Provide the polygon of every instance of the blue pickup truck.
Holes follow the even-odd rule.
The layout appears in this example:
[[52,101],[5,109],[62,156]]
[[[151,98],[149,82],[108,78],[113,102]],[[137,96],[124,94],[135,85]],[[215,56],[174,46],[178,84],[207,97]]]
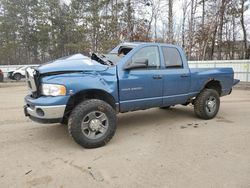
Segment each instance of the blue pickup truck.
[[234,79],[234,73],[232,68],[202,69],[189,69],[187,60],[183,51],[180,47],[173,45],[153,43],[122,43],[107,54],[104,55],[95,53],[88,57],[81,54],[77,54],[59,59],[36,68],[28,68],[26,71],[26,78],[28,86],[30,90],[30,94],[25,97],[24,113],[32,120],[43,123],[60,123],[68,125],[68,129],[70,134],[77,143],[86,148],[93,148],[105,145],[113,136],[116,130],[117,119],[116,114],[131,111],[142,110],[157,107],[165,109],[178,104],[186,105],[193,104],[195,114],[202,119],[210,119],[216,116],[220,106],[220,97],[231,94],[233,85],[237,84],[239,80]]

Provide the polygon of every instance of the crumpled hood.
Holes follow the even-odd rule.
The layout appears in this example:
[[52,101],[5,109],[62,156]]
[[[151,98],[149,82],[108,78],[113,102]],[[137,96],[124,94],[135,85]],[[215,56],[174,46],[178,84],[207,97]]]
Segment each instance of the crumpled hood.
[[78,71],[103,71],[107,69],[108,67],[107,65],[103,65],[88,57],[81,54],[77,54],[65,57],[64,57],[42,65],[39,67],[38,68],[40,74],[56,72],[68,72],[73,71],[71,72]]

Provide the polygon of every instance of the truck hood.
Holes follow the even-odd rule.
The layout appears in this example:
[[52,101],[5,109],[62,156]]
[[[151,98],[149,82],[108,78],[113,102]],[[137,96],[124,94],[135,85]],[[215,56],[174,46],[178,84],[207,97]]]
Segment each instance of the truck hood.
[[109,68],[107,65],[103,65],[88,57],[81,54],[77,54],[73,55],[65,57],[49,62],[38,67],[38,70],[40,74],[52,73],[61,72],[59,73],[67,72],[86,71],[103,71]]

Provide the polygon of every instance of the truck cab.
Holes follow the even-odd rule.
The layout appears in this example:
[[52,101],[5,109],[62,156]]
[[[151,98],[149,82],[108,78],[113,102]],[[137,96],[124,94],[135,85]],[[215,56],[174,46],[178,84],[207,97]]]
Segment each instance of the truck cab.
[[[182,51],[179,47],[171,45],[145,45],[133,50],[133,52],[123,60],[118,68],[119,91],[120,97],[120,105],[121,111],[127,111],[151,108],[152,107],[175,105],[175,103],[185,103],[189,97],[190,81],[191,77],[186,58],[182,53]],[[174,95],[175,100],[172,101]]]

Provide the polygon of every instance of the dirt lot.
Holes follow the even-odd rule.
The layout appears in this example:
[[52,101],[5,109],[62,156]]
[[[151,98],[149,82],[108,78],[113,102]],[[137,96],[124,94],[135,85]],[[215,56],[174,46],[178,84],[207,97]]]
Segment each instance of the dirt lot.
[[109,144],[101,148],[88,150],[80,147],[68,136],[67,127],[58,124],[50,125],[37,124],[24,117],[22,108],[23,98],[26,93],[26,88],[23,83],[17,84],[0,84],[0,187],[151,187],[188,187],[192,188],[197,187],[233,187],[237,188],[242,187],[246,188],[250,186],[250,90],[234,90],[232,95],[222,98],[221,108],[219,113],[215,119],[207,121],[197,119],[194,115],[192,107],[177,106],[170,110],[154,109],[124,114],[120,114],[118,118],[118,128],[116,134]]

